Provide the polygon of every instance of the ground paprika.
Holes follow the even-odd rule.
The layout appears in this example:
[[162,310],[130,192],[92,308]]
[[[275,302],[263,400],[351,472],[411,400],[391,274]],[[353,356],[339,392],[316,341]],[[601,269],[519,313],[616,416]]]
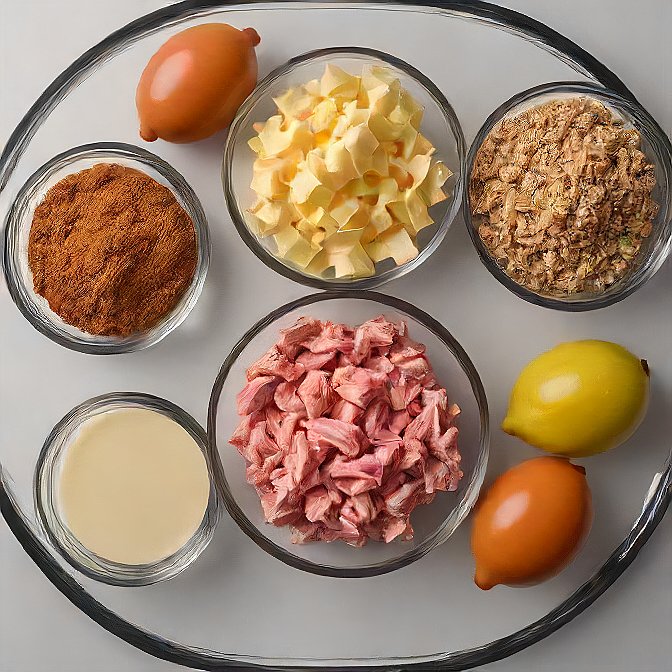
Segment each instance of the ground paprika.
[[122,165],[101,163],[80,172],[69,175],[50,188],[35,211],[29,236],[28,257],[33,277],[34,291],[45,298],[51,307],[65,322],[91,334],[124,337],[150,328],[173,309],[192,281],[198,258],[198,247],[193,222],[170,190],[143,172]]

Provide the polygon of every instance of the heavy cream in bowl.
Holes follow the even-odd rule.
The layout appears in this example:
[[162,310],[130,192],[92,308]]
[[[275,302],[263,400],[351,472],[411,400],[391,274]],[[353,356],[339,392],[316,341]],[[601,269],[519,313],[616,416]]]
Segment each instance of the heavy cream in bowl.
[[[123,404],[119,398],[109,406],[101,398],[92,401],[95,408],[78,407],[57,426],[45,445],[38,467],[36,482],[38,510],[50,538],[66,558],[85,573],[107,582],[128,585],[148,583],[172,576],[198,555],[210,538],[216,517],[216,495],[212,486],[203,431],[185,412],[167,413],[178,408],[162,400],[155,401],[166,408],[153,408],[138,404]],[[152,400],[157,398],[133,394]]]

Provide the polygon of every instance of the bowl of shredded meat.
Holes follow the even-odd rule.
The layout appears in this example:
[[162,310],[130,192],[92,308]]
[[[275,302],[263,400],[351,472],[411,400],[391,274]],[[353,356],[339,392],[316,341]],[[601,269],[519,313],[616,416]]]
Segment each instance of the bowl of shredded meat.
[[281,307],[252,327],[228,355],[216,380],[210,400],[208,428],[216,481],[222,498],[234,520],[259,546],[291,566],[318,574],[342,577],[372,576],[400,568],[420,558],[450,537],[474,505],[484,476],[488,450],[488,414],[486,396],[477,371],[467,355],[447,329],[418,308],[396,298],[371,292],[337,290],[308,296]]
[[672,146],[660,127],[636,101],[588,83],[561,82],[542,85],[517,94],[492,113],[478,133],[469,151],[464,213],[469,233],[483,264],[505,286],[524,300],[550,308],[569,311],[584,311],[608,306],[627,297],[652,277],[672,250]]

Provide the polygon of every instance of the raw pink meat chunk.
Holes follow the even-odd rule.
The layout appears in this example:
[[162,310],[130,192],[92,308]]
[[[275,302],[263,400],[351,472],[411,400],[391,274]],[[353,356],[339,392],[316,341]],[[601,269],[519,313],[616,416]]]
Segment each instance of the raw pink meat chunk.
[[423,345],[410,339],[405,323],[396,324],[381,316],[355,327],[303,317],[281,332],[279,342],[247,369],[247,382],[236,398],[241,421],[229,440],[247,462],[247,481],[257,489],[266,521],[277,526],[291,526],[293,543],[340,540],[355,546],[363,546],[369,539],[387,542],[414,537],[409,517],[416,506],[431,502],[438,491],[455,491],[462,476],[455,421],[461,411],[456,404],[449,404],[446,390],[438,385]]

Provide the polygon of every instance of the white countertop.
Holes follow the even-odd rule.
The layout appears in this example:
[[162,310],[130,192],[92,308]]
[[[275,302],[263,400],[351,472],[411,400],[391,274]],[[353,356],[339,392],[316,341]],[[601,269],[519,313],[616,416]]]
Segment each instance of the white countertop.
[[[669,576],[672,563],[672,516],[668,515],[630,568],[599,601],[556,634],[529,649],[506,660],[479,669],[490,672],[660,672],[672,659],[672,583]],[[118,672],[160,672],[178,667],[148,656],[109,634],[80,612],[55,589],[29,559],[2,521],[0,525],[0,672]],[[123,24],[166,3],[155,0],[116,0],[112,2],[92,2],[85,0],[0,0],[0,146],[4,143],[24,113],[51,80],[85,50]],[[672,3],[666,0],[570,0],[544,4],[528,0],[511,0],[503,4],[541,20],[580,44],[618,74],[668,133],[672,133],[672,55],[664,62],[662,45],[668,45],[672,14]],[[672,291],[670,261],[661,272]]]

